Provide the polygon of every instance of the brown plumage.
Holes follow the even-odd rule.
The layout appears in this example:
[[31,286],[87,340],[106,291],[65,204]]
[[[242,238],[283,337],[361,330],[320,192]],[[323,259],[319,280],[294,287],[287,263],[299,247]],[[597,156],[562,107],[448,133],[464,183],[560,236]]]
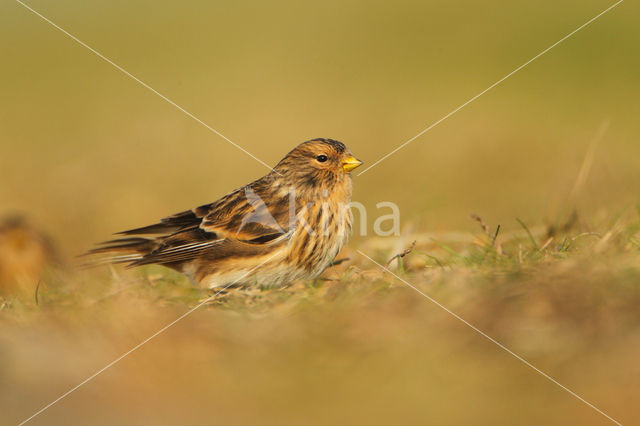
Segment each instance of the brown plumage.
[[203,287],[214,287],[232,284],[248,285],[256,283],[264,285],[280,285],[295,279],[316,277],[330,265],[346,242],[351,229],[351,214],[348,208],[352,190],[352,181],[350,171],[361,164],[341,142],[329,139],[315,139],[300,144],[290,152],[265,176],[228,194],[214,202],[162,219],[159,223],[118,233],[126,237],[104,243],[88,254],[110,253],[107,261],[135,266],[149,264],[159,264],[181,271]]

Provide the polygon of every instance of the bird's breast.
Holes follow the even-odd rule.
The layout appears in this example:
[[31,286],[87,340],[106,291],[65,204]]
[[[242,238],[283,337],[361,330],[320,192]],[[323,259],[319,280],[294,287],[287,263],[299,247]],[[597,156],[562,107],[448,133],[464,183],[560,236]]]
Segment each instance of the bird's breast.
[[289,257],[291,261],[307,271],[313,276],[319,275],[333,261],[347,241],[351,231],[352,215],[347,202],[341,201],[339,202],[327,198],[316,201],[309,201],[302,205],[296,216],[295,225],[291,239]]

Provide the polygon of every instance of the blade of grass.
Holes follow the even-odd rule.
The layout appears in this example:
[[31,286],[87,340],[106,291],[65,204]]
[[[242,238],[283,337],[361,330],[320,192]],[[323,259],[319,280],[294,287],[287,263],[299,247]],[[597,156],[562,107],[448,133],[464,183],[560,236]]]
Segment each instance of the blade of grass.
[[521,219],[517,218],[516,219],[516,220],[522,227],[526,232],[532,244],[536,250],[539,250],[539,246],[536,241],[533,235],[528,227]]
[[462,260],[463,260],[466,265],[470,265],[473,263],[472,260],[458,252],[449,246],[436,240],[435,238],[431,238],[431,241],[436,245],[446,251],[450,254]]
[[492,246],[496,246],[495,245],[496,240],[501,228],[501,225],[498,224],[494,235],[492,239]]

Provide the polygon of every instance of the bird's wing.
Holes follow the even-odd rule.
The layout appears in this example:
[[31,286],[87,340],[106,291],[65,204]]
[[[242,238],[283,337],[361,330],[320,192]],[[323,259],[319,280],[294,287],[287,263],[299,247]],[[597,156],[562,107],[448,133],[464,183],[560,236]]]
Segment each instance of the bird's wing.
[[197,227],[186,229],[167,236],[156,239],[156,244],[155,248],[144,254],[129,265],[134,266],[148,264],[174,264],[191,260],[200,256],[214,247],[218,246],[224,242],[224,238],[219,238],[217,234],[204,231]]
[[202,230],[215,233],[223,238],[254,244],[268,244],[288,233],[289,219],[288,198],[275,199],[267,193],[258,189],[254,190],[250,185],[228,195],[211,207],[207,215],[203,217],[200,226]]
[[191,210],[184,211],[162,219],[158,223],[117,233],[117,235],[132,235],[155,234],[170,234],[175,233],[187,228],[191,228],[195,226],[199,226],[202,221],[203,217],[207,215],[217,202],[214,203],[203,205]]
[[138,258],[133,258],[129,255],[122,258],[122,262],[130,262],[131,266],[147,264],[170,264],[188,261],[208,253],[212,255],[214,250],[218,250],[226,256],[232,255],[237,251],[243,251],[279,243],[291,235],[287,228],[288,214],[288,202],[266,200],[253,192],[250,187],[245,187],[231,193],[216,202],[170,216],[155,224],[118,233],[127,236],[150,234],[157,234],[156,238],[134,238],[128,237],[107,242],[103,247],[95,249],[93,253],[116,251],[139,252]]

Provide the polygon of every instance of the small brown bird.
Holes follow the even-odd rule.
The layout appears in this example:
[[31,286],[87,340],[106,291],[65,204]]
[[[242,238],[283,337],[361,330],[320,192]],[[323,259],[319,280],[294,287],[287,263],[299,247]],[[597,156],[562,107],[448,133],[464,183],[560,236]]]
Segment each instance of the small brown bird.
[[27,296],[32,297],[39,281],[48,267],[58,264],[58,257],[48,236],[32,225],[22,216],[13,215],[0,220],[0,295],[7,296]]
[[[88,254],[115,253],[108,261],[114,263],[126,263],[130,266],[160,264],[183,272],[202,287],[210,288],[231,285],[281,285],[295,279],[316,278],[331,264],[346,242],[351,231],[352,217],[348,206],[352,192],[352,180],[350,171],[363,164],[352,155],[343,143],[329,139],[313,139],[299,145],[290,152],[265,176],[228,194],[214,202],[162,219],[159,223],[118,233],[127,237],[105,242]],[[148,234],[156,237],[139,237]]]

